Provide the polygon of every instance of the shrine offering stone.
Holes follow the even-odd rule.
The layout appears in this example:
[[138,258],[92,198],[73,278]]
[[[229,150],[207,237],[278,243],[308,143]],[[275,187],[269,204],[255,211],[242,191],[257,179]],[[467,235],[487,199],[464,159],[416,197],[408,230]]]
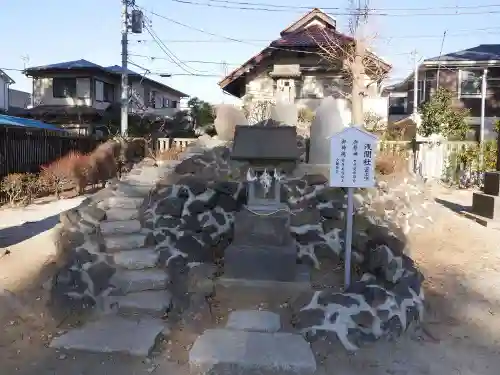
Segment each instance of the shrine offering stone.
[[254,246],[271,245],[276,246],[287,245],[291,243],[290,220],[290,213],[282,210],[272,214],[261,215],[244,209],[235,215],[234,233],[234,238],[233,243],[240,245],[256,245]]

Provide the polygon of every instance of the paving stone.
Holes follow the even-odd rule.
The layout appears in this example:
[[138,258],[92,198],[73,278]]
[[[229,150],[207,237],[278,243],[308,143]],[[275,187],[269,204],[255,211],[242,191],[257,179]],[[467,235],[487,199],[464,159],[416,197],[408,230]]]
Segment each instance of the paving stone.
[[104,236],[104,240],[107,252],[111,253],[124,250],[135,249],[143,247],[145,242],[146,235],[142,233],[136,233],[132,234],[110,235]]
[[148,356],[151,352],[158,338],[164,329],[164,324],[162,320],[151,318],[144,318],[137,321],[129,319],[125,319],[115,315],[111,315],[103,317],[97,321],[88,323],[80,328],[72,330],[52,340],[50,347],[62,349],[73,349],[93,352],[110,353],[124,353],[136,356]]
[[301,335],[286,333],[270,333],[254,332],[220,329],[209,329],[204,332],[195,342],[189,354],[190,371],[194,374],[235,374],[258,374],[267,375],[271,374],[288,375],[299,375],[313,374],[316,370],[316,362],[309,345]]
[[225,328],[239,330],[250,331],[269,332],[273,333],[279,331],[281,327],[280,316],[277,314],[269,311],[249,310],[231,311]]
[[150,270],[119,270],[112,276],[111,283],[114,285],[124,294],[149,290],[161,290],[165,289],[169,280],[168,274],[164,270],[156,269],[152,269]]
[[158,291],[145,291],[133,293],[130,293],[124,296],[114,296],[110,297],[110,301],[112,304],[116,303],[119,313],[126,315],[147,315],[161,317],[169,310],[172,304],[172,296],[170,292],[166,290],[160,290]]
[[106,211],[106,219],[110,221],[121,220],[130,220],[137,219],[139,216],[138,210],[135,208],[110,208],[110,209]]
[[153,249],[149,248],[141,248],[143,249],[121,251],[113,254],[115,264],[126,269],[137,270],[150,268],[154,268],[157,264],[159,256],[158,252]]
[[146,197],[149,193],[151,189],[156,185],[152,184],[147,184],[129,183],[125,183],[119,182],[117,190],[117,195],[122,195],[135,198],[142,197]]
[[141,230],[141,224],[139,220],[122,220],[120,221],[104,221],[100,223],[100,227],[102,235],[113,234],[126,234],[140,232]]
[[106,202],[109,208],[115,208],[132,209],[136,209],[140,206],[141,206],[143,202],[143,198],[137,198],[118,196],[112,196],[114,197],[109,197]]

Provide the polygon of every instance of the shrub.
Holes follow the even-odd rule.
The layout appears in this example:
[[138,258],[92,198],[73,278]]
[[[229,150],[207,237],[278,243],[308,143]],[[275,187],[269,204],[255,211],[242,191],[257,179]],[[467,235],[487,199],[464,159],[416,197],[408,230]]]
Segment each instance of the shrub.
[[82,173],[76,169],[81,165],[79,160],[82,158],[82,154],[76,151],[72,151],[65,156],[47,165],[41,167],[40,179],[41,179],[43,185],[59,199],[61,192],[72,182],[78,186],[78,177]]
[[15,174],[10,174],[2,179],[0,186],[1,190],[7,197],[11,205],[17,203],[30,204],[36,196],[39,190],[39,182],[37,176],[33,174],[29,174],[13,173]]
[[308,107],[303,107],[299,109],[298,114],[298,118],[300,122],[310,123],[314,120],[315,116],[315,112]]
[[89,166],[89,173],[93,175],[93,182],[101,182],[103,187],[104,187],[106,181],[117,176],[118,170],[118,162],[121,148],[119,142],[115,141],[108,141],[97,147],[89,156],[88,162]]

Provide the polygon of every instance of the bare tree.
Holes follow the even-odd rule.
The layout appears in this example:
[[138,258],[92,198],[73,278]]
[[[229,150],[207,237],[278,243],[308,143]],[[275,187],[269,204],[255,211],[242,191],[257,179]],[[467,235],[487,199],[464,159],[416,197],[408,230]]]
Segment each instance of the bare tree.
[[[352,112],[352,123],[361,125],[364,121],[363,98],[368,95],[366,92],[370,84],[381,82],[388,72],[389,66],[370,51],[370,46],[373,45],[376,35],[368,33],[368,22],[370,11],[369,4],[369,0],[349,0],[350,17],[349,22],[349,29],[350,35],[346,38],[342,38],[339,34],[333,33],[329,30],[325,29],[322,34],[321,39],[313,36],[319,48],[319,55],[333,66],[339,66],[343,74],[346,86],[350,87],[350,93],[341,92],[344,97],[350,101]],[[364,82],[367,76],[371,79],[368,85]]]

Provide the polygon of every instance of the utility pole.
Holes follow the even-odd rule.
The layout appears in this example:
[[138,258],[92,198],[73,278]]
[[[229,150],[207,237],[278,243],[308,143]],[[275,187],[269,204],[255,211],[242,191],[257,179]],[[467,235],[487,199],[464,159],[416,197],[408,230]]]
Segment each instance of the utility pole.
[[418,71],[419,69],[416,50],[415,49],[412,53],[413,57],[414,69],[414,79],[413,84],[414,88],[413,93],[413,115],[416,116],[418,112]]
[[122,64],[121,87],[121,132],[122,136],[126,137],[128,132],[128,111],[129,107],[128,88],[128,69],[127,65],[128,55],[128,10],[129,0],[122,0],[122,36],[121,40],[122,50]]
[[487,87],[487,77],[488,69],[484,68],[482,77],[481,94],[481,108],[480,131],[480,146],[481,150],[480,155],[480,165],[483,166],[484,154],[484,150],[485,116],[486,103]]

